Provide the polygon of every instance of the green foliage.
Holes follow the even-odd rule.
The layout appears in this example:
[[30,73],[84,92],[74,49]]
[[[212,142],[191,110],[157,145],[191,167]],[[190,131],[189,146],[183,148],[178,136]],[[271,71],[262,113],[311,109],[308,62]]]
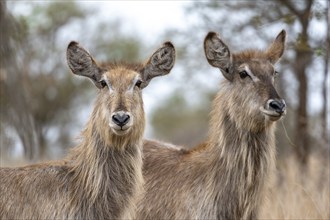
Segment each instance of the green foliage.
[[88,14],[87,10],[83,10],[82,8],[78,6],[76,2],[72,1],[59,2],[55,1],[56,2],[51,2],[47,4],[37,4],[34,6],[31,14],[32,16],[27,17],[29,25],[32,29],[37,29],[35,31],[40,34],[47,34],[56,32],[57,29],[69,23],[73,19],[82,19]]
[[176,144],[185,145],[188,147],[192,147],[200,142],[204,140],[208,130],[208,117],[210,109],[210,104],[209,99],[201,101],[196,104],[189,104],[179,91],[177,91],[154,110],[151,123],[153,124],[154,132],[155,137],[164,140],[169,141]]
[[92,46],[94,51],[98,51],[98,53],[103,55],[103,60],[124,60],[128,62],[135,62],[140,60],[141,56],[140,52],[142,45],[141,39],[140,39],[135,36],[131,36],[126,34],[122,32],[121,28],[121,24],[122,24],[120,20],[115,20],[112,22],[107,21],[105,22],[101,22],[97,25],[96,32],[100,32],[100,34],[92,35],[91,42],[93,42]]
[[291,25],[293,25],[295,21],[296,18],[294,18],[296,17],[290,14],[288,14],[283,16],[283,20],[286,24]]
[[323,48],[316,48],[314,53],[315,53],[316,56],[324,56],[325,52]]

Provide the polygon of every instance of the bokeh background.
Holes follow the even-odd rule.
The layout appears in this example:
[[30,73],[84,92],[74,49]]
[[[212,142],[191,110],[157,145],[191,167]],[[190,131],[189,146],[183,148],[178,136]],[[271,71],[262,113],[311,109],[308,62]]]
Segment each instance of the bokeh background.
[[322,0],[225,1],[206,0],[202,1],[22,1],[0,1],[0,166],[16,166],[45,160],[62,158],[77,142],[76,138],[89,117],[97,90],[90,81],[74,76],[70,73],[65,60],[66,47],[71,40],[79,41],[99,61],[113,60],[144,61],[163,42],[169,40],[177,47],[177,62],[170,75],[155,80],[144,90],[144,101],[148,120],[146,134],[146,138],[158,139],[191,148],[207,137],[209,115],[212,100],[222,78],[220,71],[210,66],[205,59],[202,43],[208,31],[217,31],[233,52],[249,48],[266,48],[283,28],[287,31],[287,48],[283,58],[276,66],[280,74],[277,85],[288,106],[288,115],[278,124],[277,135],[277,167],[265,200],[260,217],[266,219],[330,219],[330,194],[329,95],[329,1]]

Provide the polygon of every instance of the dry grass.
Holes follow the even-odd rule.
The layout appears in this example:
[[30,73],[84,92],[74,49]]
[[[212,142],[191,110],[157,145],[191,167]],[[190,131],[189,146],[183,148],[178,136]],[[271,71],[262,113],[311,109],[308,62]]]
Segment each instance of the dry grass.
[[261,208],[260,219],[330,219],[330,162],[326,159],[322,159],[320,156],[312,155],[310,159],[310,164],[306,172],[302,171],[293,157],[289,157],[279,164],[277,174],[273,181],[272,187],[268,191],[267,198]]

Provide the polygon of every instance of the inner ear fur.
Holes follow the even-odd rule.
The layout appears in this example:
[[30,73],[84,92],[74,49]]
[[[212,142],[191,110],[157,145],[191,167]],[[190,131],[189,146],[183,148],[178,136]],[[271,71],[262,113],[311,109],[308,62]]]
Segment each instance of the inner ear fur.
[[147,86],[151,80],[155,77],[166,75],[170,72],[174,65],[176,56],[175,53],[175,48],[171,42],[165,42],[162,46],[153,53],[144,66],[143,70],[141,74],[142,76],[143,82],[141,86],[143,88]]
[[233,75],[230,70],[231,69],[232,61],[232,56],[228,46],[222,41],[218,33],[214,32],[209,32],[205,38],[204,43],[204,50],[206,58],[209,64],[220,69],[225,78],[231,81],[233,80]]
[[102,88],[100,81],[101,80],[102,72],[101,70],[96,63],[91,55],[82,47],[77,42],[73,41],[71,42],[70,42],[67,48],[67,62],[70,69],[74,74],[87,77],[93,81],[93,82],[98,88]]

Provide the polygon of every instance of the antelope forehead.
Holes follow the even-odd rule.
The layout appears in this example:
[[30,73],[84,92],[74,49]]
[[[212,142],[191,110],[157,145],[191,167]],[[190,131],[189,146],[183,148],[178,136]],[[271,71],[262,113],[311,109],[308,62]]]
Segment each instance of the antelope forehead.
[[126,90],[133,86],[140,77],[140,75],[138,72],[128,69],[120,67],[106,72],[105,77],[110,83],[114,88]]
[[113,80],[116,81],[130,81],[137,75],[139,75],[139,73],[133,70],[122,67],[120,67],[110,70],[106,73],[108,78]]

